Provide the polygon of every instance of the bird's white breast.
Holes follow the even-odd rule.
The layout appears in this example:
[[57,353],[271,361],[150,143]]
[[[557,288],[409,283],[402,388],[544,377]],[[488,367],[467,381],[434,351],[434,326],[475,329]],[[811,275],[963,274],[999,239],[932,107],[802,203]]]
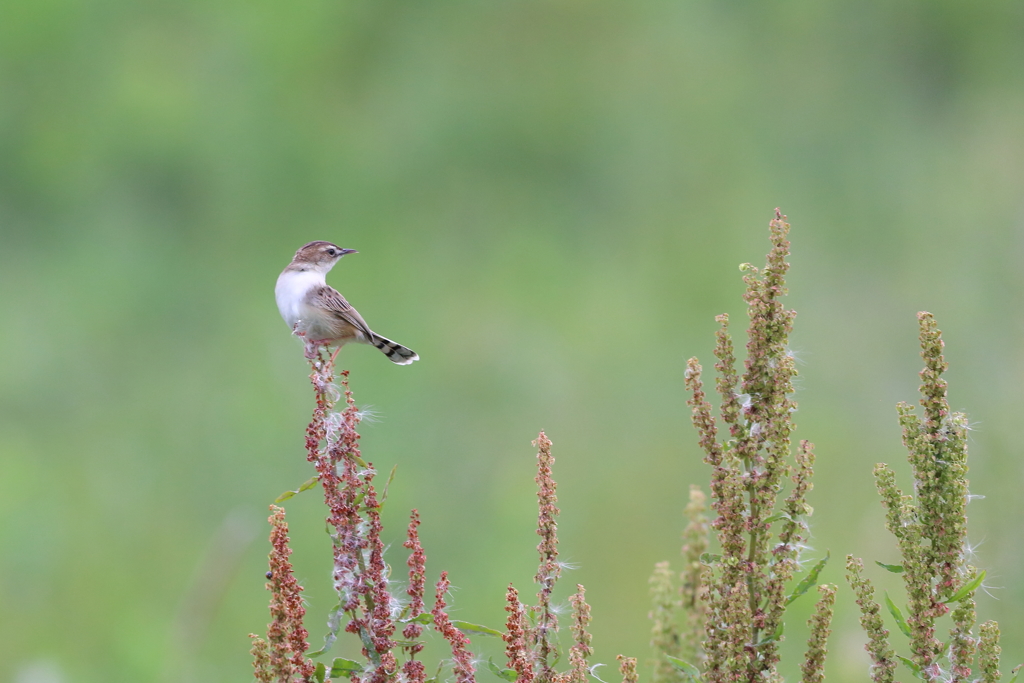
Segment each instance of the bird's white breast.
[[287,324],[294,329],[297,323],[304,317],[305,299],[308,292],[312,287],[326,285],[324,275],[313,270],[301,271],[285,270],[278,278],[275,289],[275,296],[280,313]]

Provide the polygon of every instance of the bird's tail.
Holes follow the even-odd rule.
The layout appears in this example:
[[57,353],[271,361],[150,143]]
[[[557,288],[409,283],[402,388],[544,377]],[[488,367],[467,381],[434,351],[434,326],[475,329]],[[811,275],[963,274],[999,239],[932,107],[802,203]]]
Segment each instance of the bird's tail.
[[419,356],[412,350],[373,332],[370,344],[379,349],[393,362],[399,365],[407,365],[419,359]]

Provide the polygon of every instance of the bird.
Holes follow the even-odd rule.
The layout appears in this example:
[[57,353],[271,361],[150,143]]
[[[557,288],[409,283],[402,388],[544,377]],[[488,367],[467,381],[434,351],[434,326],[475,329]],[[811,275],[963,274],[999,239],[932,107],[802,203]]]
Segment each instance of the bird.
[[380,350],[393,362],[399,365],[408,365],[420,358],[414,351],[372,331],[362,317],[338,291],[326,284],[325,276],[343,256],[358,253],[355,249],[342,248],[328,241],[312,241],[297,250],[292,260],[278,277],[275,289],[276,302],[282,317],[296,335],[304,338],[307,343],[307,352],[319,345],[336,345],[332,361],[342,346],[351,342],[370,344]]

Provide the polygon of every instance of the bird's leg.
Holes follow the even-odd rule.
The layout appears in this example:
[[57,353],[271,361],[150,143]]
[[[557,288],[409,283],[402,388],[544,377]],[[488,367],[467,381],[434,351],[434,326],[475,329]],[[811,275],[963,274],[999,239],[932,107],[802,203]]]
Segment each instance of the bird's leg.
[[311,339],[301,334],[305,347],[305,357],[309,360],[313,360],[318,357],[321,347],[327,348],[328,344],[327,340],[317,340]]
[[330,358],[331,364],[333,365],[336,357],[340,351],[342,345],[340,344],[339,344],[333,353]]

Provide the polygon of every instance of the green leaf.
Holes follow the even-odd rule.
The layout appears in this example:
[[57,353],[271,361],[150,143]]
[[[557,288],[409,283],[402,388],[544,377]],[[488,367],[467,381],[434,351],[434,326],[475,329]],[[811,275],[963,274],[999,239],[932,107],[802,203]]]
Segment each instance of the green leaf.
[[986,575],[986,571],[984,570],[973,579],[962,587],[951,597],[945,601],[945,604],[957,602],[969,597],[982,583]]
[[394,479],[397,469],[397,462],[391,470],[389,477],[383,489],[378,505],[378,510],[383,508],[388,496],[389,487]]
[[513,669],[502,669],[494,663],[492,658],[488,658],[488,664],[489,668],[494,674],[503,679],[510,682],[514,682],[517,678],[517,672]]
[[671,663],[673,667],[684,675],[687,679],[696,683],[700,681],[701,673],[697,667],[681,659],[669,655],[665,655],[666,659]]
[[1014,668],[1011,672],[1013,674],[1008,683],[1015,683],[1017,679],[1024,664],[1021,664]]
[[809,572],[798,584],[791,595],[787,599],[785,604],[788,605],[806,593],[816,583],[818,576],[830,558],[830,551],[827,551],[826,556],[820,560],[813,566]]
[[335,658],[332,664],[330,675],[331,678],[344,677],[350,677],[354,674],[363,670],[364,666],[360,663],[352,660],[341,658]]
[[375,667],[381,667],[381,659],[380,654],[377,650],[371,634],[367,628],[363,627],[358,627],[358,634],[363,644],[364,652]]
[[909,625],[906,621],[899,607],[892,601],[887,592],[885,593],[885,602],[888,610],[896,621],[898,626],[902,633],[908,637],[911,637],[911,630]]
[[340,628],[340,623],[342,612],[342,607],[340,601],[329,613],[327,622],[328,628],[328,632],[325,636],[324,644],[322,648],[316,651],[306,654],[309,658],[320,656],[332,647],[337,638],[338,632]]
[[437,670],[435,674],[431,677],[427,679],[424,683],[438,683],[443,664],[443,659],[442,662],[439,662]]
[[721,555],[712,553],[705,552],[700,555],[699,560],[700,563],[709,566],[716,564],[721,560]]
[[913,673],[917,677],[921,678],[922,674],[921,667],[911,660],[910,659],[900,655],[895,656],[908,667]]
[[293,491],[286,491],[276,498],[274,502],[279,503],[283,502],[302,492],[315,487],[319,479],[319,475],[317,475],[308,480],[297,489]]
[[457,628],[464,633],[476,633],[486,635],[501,637],[503,633],[499,631],[483,626],[470,623],[464,621],[452,620],[452,624]]
[[784,512],[779,512],[770,516],[763,520],[763,523],[767,525],[773,523],[782,519],[788,519],[789,515]]
[[428,612],[417,615],[417,616],[407,620],[402,623],[412,623],[423,624],[428,625],[433,623],[434,619],[432,614]]
[[771,642],[775,642],[780,640],[784,632],[785,622],[780,622],[774,633],[762,637],[756,644],[756,646],[761,646]]
[[313,680],[317,683],[325,683],[326,673],[326,668],[323,662],[318,662],[316,665],[315,671],[313,675]]
[[903,566],[901,565],[888,564],[877,561],[875,563],[879,566],[885,569],[890,572],[898,574],[903,572],[904,570]]

